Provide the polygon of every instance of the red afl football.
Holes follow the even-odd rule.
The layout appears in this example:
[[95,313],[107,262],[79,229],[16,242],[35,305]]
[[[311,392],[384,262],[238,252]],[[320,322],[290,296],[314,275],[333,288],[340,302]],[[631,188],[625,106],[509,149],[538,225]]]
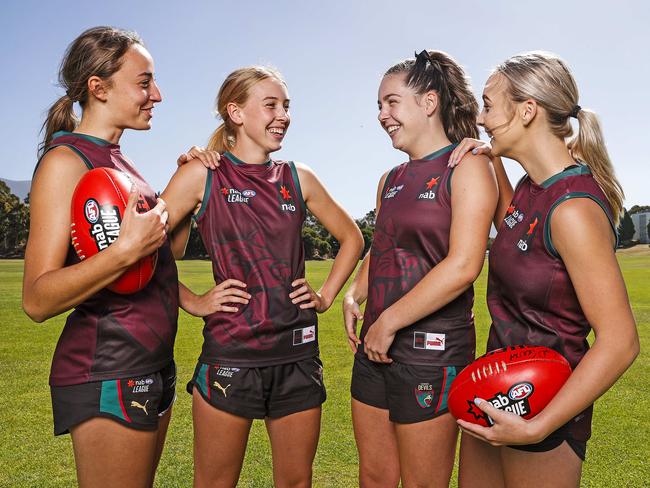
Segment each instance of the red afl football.
[[[71,219],[71,230],[72,244],[78,256],[82,261],[105,249],[118,238],[132,183],[125,173],[109,168],[96,168],[87,172],[78,183],[72,198]],[[107,288],[121,294],[135,293],[145,287],[154,274],[158,253],[156,252],[141,259],[133,265]],[[151,209],[143,196],[139,194],[136,209],[140,214]]]
[[512,346],[490,352],[471,363],[457,376],[451,386],[448,398],[449,410],[455,418],[485,426],[493,425],[492,419],[474,404],[474,398],[479,397],[489,402],[496,408],[514,413],[526,419],[534,417],[547,405],[567,380],[572,371],[568,361],[558,352],[543,346]]

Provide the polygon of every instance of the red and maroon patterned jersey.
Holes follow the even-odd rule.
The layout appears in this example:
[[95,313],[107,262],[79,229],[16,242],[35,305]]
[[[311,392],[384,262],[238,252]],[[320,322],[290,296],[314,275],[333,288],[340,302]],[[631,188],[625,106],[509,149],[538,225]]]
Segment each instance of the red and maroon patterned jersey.
[[[451,225],[451,179],[454,171],[446,166],[454,145],[450,145],[421,160],[412,160],[395,167],[386,178],[381,197],[381,205],[374,232],[370,258],[368,298],[361,335],[361,341],[382,312],[408,292],[433,268],[448,255],[449,247],[449,236]],[[464,365],[474,359],[475,337],[472,308],[474,288],[470,287],[459,296],[437,311],[398,331],[388,353],[392,359],[408,364],[437,365]],[[359,347],[359,354],[363,354],[363,347]]]
[[[167,240],[159,250],[155,272],[150,282],[141,291],[127,295],[121,295],[104,288],[77,306],[67,319],[54,353],[50,377],[50,385],[61,386],[145,374],[162,369],[172,361],[178,314],[178,282],[177,271],[169,243]],[[125,173],[134,181],[150,207],[156,206],[156,194],[135,169],[130,161],[121,153],[119,145],[91,136],[61,131],[54,134],[53,139],[47,150],[60,146],[67,146],[80,156],[89,169],[103,167],[116,169]],[[80,262],[71,245],[66,260],[66,266]]]
[[207,363],[223,362],[232,365],[255,367],[282,364],[318,355],[317,318],[315,309],[301,310],[298,305],[292,304],[289,295],[293,290],[291,282],[305,276],[304,253],[301,231],[306,211],[295,166],[292,162],[269,161],[264,164],[247,164],[226,151],[222,158],[220,167],[209,171],[202,205],[196,217],[196,222],[207,251],[211,258],[215,283],[231,278],[237,279],[247,284],[246,291],[253,296],[247,305],[235,304],[240,309],[237,313],[217,312],[205,317],[204,340],[200,361]]
[[[490,250],[487,301],[492,320],[487,347],[488,351],[511,345],[542,345],[556,350],[567,359],[574,369],[588,350],[587,336],[591,328],[583,312],[565,265],[553,245],[551,237],[551,219],[557,206],[567,200],[574,198],[588,198],[598,203],[606,214],[616,235],[610,205],[586,165],[577,165],[568,168],[537,186],[527,175],[517,186],[513,199]],[[590,421],[575,422],[575,438],[586,440],[589,436]],[[577,417],[591,416],[591,407]]]

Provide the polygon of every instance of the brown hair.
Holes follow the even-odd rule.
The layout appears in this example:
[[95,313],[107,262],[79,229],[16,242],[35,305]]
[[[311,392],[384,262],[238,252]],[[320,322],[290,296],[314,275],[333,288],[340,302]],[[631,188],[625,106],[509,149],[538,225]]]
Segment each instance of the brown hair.
[[440,100],[440,110],[441,120],[446,134],[451,142],[460,142],[464,137],[479,138],[479,132],[477,124],[478,110],[478,104],[472,92],[469,79],[465,74],[461,66],[449,55],[441,51],[423,51],[413,59],[408,59],[396,64],[386,71],[384,76],[406,72],[406,84],[420,95],[431,90],[436,91]]
[[73,110],[74,101],[79,103],[83,109],[88,99],[87,81],[92,76],[97,76],[110,83],[110,77],[120,69],[123,56],[130,47],[135,44],[144,44],[136,33],[110,27],[100,26],[86,30],[69,45],[62,60],[58,75],[59,85],[67,92],[51,106],[42,127],[45,136],[39,146],[39,155],[43,152],[52,139],[54,133],[61,130],[73,131],[78,123],[78,119]]
[[[510,96],[514,102],[522,102],[528,99],[533,99],[545,109],[550,127],[553,133],[567,141],[568,147],[573,157],[587,165],[606,197],[612,209],[614,221],[617,225],[623,208],[624,192],[616,177],[612,163],[609,157],[598,118],[593,111],[578,107],[579,94],[575,80],[565,62],[555,54],[536,51],[513,56],[495,68],[495,73],[501,74],[508,80]],[[579,128],[575,137],[570,120],[571,116],[577,117]]]
[[222,153],[233,148],[236,142],[236,132],[228,114],[227,107],[228,103],[235,103],[241,106],[245,104],[248,99],[252,86],[259,82],[269,78],[274,78],[286,85],[284,80],[279,72],[273,68],[262,66],[252,66],[238,69],[229,74],[221,86],[215,101],[215,110],[218,118],[223,121],[212,134],[208,142],[207,149]]

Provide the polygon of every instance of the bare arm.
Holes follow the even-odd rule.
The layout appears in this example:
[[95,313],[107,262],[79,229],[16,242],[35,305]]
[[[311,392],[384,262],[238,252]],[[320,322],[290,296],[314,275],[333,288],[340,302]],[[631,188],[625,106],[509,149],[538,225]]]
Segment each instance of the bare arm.
[[141,258],[154,252],[164,241],[166,237],[164,230],[166,215],[162,201],[148,213],[138,214],[135,209],[136,193],[131,193],[121,226],[119,238],[105,250],[77,264],[64,267],[70,244],[71,202],[75,187],[87,168],[73,151],[64,146],[52,150],[43,158],[34,178],[30,196],[30,233],[25,256],[25,269],[23,281],[23,309],[34,321],[41,322],[76,306],[117,279],[127,268]]
[[567,269],[584,313],[595,334],[595,341],[559,392],[541,413],[529,421],[500,411],[494,412],[488,402],[482,402],[481,406],[497,423],[490,429],[461,425],[478,437],[495,445],[536,443],[540,441],[586,408],[607,391],[633,362],[639,351],[639,338],[622,275],[613,249],[614,239],[610,225],[601,208],[594,202],[588,199],[573,199],[561,204],[554,213],[551,223],[551,230],[553,242]]
[[[292,286],[304,285],[290,293],[293,303],[302,303],[300,308],[305,308],[309,305],[314,306],[318,312],[323,312],[329,308],[340,290],[354,269],[357,263],[363,248],[363,239],[360,231],[354,221],[336,201],[330,195],[310,168],[301,164],[296,165],[304,200],[308,208],[324,226],[339,242],[340,247],[331,269],[321,289],[316,294],[311,291],[305,280],[295,280]],[[309,303],[303,303],[310,298]]]
[[[179,258],[183,256],[189,235],[191,215],[197,212],[202,203],[208,172],[203,162],[197,159],[193,159],[179,167],[165,189],[161,197],[167,202],[169,211],[169,227],[173,231],[172,246],[175,258]],[[247,304],[251,296],[241,288],[247,287],[245,283],[232,279],[228,279],[213,287],[204,294],[198,296],[182,283],[179,282],[179,305],[187,312],[195,316],[203,316],[216,312],[237,312],[238,308],[229,304],[239,303]]]
[[465,156],[470,159],[456,168],[452,181],[451,203],[452,213],[448,255],[429,271],[417,285],[380,315],[366,336],[364,349],[371,360],[382,362],[390,362],[387,353],[397,331],[438,310],[458,296],[470,286],[479,274],[484,262],[489,230],[498,198],[496,180],[489,160],[483,156]]
[[[367,299],[368,291],[368,285],[370,254],[370,249],[363,259],[361,264],[353,281],[346,292],[343,301],[343,307],[344,323],[350,347],[352,352],[356,352],[360,341],[357,335],[357,320],[363,320],[363,316],[360,310],[360,306]],[[381,194],[387,177],[389,172],[385,172],[381,177],[378,186],[376,198],[376,211],[375,215],[378,216],[381,205]]]

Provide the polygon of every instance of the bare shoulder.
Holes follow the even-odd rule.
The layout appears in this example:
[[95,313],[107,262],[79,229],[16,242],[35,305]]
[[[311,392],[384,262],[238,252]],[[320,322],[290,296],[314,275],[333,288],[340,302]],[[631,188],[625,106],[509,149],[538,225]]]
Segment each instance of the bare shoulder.
[[472,175],[483,174],[485,175],[494,174],[492,163],[488,157],[484,155],[476,155],[468,153],[459,165],[454,168],[454,178],[458,177],[462,177],[465,175]]
[[32,184],[32,198],[42,191],[52,194],[57,194],[67,188],[74,188],[80,179],[88,170],[88,168],[80,156],[71,149],[64,146],[59,146],[47,152],[40,162],[34,176]]
[[554,246],[561,252],[573,247],[582,248],[591,248],[599,243],[610,248],[615,239],[611,224],[604,210],[597,202],[589,198],[571,198],[558,205],[553,214],[551,221],[551,232]]

